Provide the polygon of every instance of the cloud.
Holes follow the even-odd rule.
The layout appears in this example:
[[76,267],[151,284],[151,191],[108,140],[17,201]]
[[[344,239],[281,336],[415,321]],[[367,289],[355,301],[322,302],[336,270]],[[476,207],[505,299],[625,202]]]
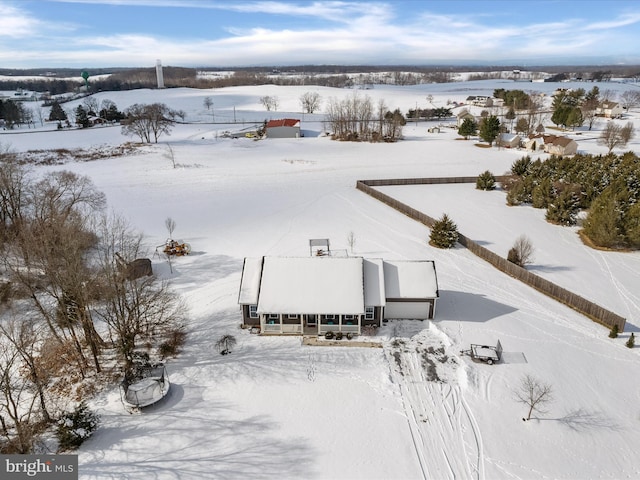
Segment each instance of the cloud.
[[0,37],[22,38],[32,34],[37,31],[42,22],[37,19],[32,17],[26,13],[12,6],[0,3]]
[[[168,33],[152,34],[147,26],[145,35],[135,31],[117,32],[117,24],[107,31],[97,31],[91,26],[85,30],[70,25],[50,24],[18,9],[4,6],[0,0],[0,43],[3,36],[22,39],[12,45],[0,46],[0,61],[13,64],[19,60],[36,59],[63,65],[68,63],[116,66],[135,66],[152,64],[158,56],[167,64],[188,66],[201,65],[228,66],[316,63],[352,63],[408,64],[521,61],[561,55],[567,58],[580,58],[589,55],[634,54],[635,25],[640,22],[640,12],[626,12],[616,17],[589,22],[577,17],[557,16],[551,22],[531,22],[537,16],[515,15],[512,11],[475,14],[460,12],[446,14],[432,9],[429,2],[416,2],[417,7],[407,11],[407,3],[344,1],[287,2],[283,1],[147,0],[55,0],[62,3],[184,8],[225,10],[224,24],[211,30],[227,32],[214,38],[181,35],[171,38]],[[74,31],[73,42],[66,35],[65,29]],[[162,9],[153,14],[164,16],[171,11]],[[94,36],[78,34],[93,30]],[[261,23],[263,16],[269,16],[270,21]],[[314,21],[290,21],[302,18]]]

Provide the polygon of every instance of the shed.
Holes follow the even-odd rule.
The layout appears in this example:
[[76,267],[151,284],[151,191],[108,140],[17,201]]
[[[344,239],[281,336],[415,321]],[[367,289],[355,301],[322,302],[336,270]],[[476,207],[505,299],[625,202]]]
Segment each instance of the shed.
[[516,134],[502,133],[498,136],[497,141],[498,145],[503,147],[510,148],[516,148],[520,146],[522,140],[520,136]]
[[280,119],[278,120],[271,120],[267,122],[265,129],[267,138],[298,138],[301,136],[300,121],[299,119]]

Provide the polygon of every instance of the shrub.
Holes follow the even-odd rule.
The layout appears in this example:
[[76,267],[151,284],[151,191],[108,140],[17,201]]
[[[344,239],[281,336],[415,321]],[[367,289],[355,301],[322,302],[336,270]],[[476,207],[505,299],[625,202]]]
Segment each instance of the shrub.
[[73,412],[69,412],[63,415],[59,421],[56,434],[59,444],[59,450],[64,451],[77,449],[85,440],[89,438],[98,427],[100,422],[98,415],[90,410],[85,402],[81,402]]
[[343,337],[343,333],[341,332],[337,332],[335,336],[336,340],[341,340]]
[[478,176],[476,182],[476,189],[484,190],[486,191],[495,189],[495,178],[491,172],[487,170]]
[[533,256],[534,248],[529,238],[524,235],[517,238],[513,246],[509,251],[507,256],[507,260],[519,266],[523,267],[533,261]]
[[458,232],[456,224],[449,218],[447,214],[444,214],[440,219],[435,222],[431,229],[429,244],[438,248],[452,248],[458,240]]
[[512,247],[508,252],[507,259],[508,261],[517,265],[521,266],[521,260],[519,255],[516,249]]
[[628,348],[634,348],[635,342],[635,337],[633,332],[632,331],[631,335],[625,344]]
[[325,339],[327,339],[329,340],[333,338],[334,337],[334,333],[331,331],[329,331],[325,333]]
[[532,162],[530,156],[525,156],[517,160],[513,163],[511,167],[511,171],[514,175],[521,176],[526,175],[528,172]]
[[176,356],[179,352],[181,347],[184,345],[186,338],[186,333],[181,327],[171,332],[168,339],[164,342],[159,345],[158,349],[158,353],[162,359],[172,356]]
[[609,338],[617,338],[619,333],[619,328],[617,324],[615,324],[611,329],[609,334]]

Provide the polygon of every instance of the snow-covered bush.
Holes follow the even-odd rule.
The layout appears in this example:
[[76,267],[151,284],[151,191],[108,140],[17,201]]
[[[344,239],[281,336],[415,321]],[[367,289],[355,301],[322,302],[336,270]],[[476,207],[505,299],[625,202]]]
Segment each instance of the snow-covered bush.
[[56,434],[59,444],[59,451],[73,450],[77,449],[85,440],[89,438],[98,427],[100,422],[98,415],[90,410],[85,402],[81,402],[72,412],[68,412],[63,415],[58,422],[58,426]]

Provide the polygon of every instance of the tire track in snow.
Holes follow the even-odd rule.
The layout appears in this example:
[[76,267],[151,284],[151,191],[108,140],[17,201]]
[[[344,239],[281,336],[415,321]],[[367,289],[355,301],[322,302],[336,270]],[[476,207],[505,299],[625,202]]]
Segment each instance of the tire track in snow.
[[392,380],[399,385],[403,403],[417,456],[421,466],[424,479],[475,479],[484,480],[484,451],[478,425],[469,407],[464,401],[460,386],[430,381],[426,378],[419,354],[414,348],[391,350],[389,346],[385,346],[385,355],[391,366]]

